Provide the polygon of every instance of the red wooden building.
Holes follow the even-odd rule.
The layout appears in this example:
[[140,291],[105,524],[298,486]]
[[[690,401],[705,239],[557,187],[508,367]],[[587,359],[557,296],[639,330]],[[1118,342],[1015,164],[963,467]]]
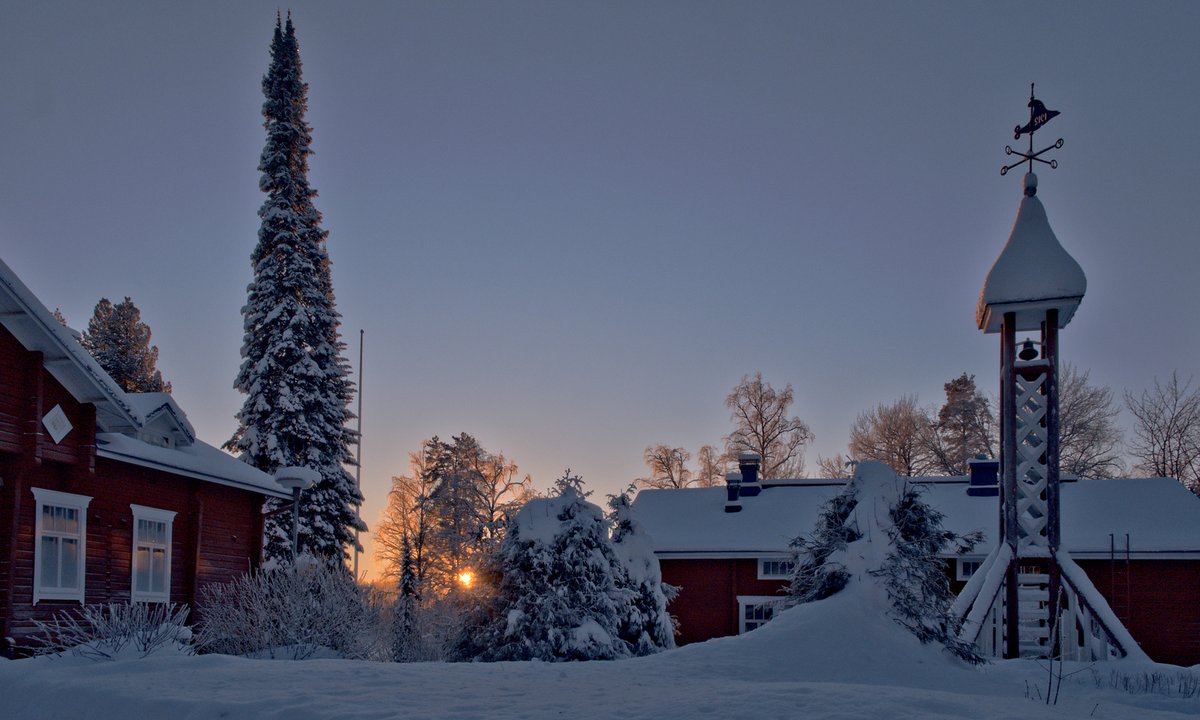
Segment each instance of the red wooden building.
[[167,393],[127,394],[116,385],[81,346],[74,332],[62,326],[4,263],[0,264],[0,653],[13,654],[34,629],[33,621],[81,603],[143,601],[194,604],[200,590],[207,583],[226,581],[258,565],[261,554],[262,505],[265,497],[288,497],[272,477],[199,440],[183,412]]
[[[789,540],[812,532],[822,503],[843,488],[843,480],[781,480],[748,487],[744,484],[734,493],[740,512],[726,512],[730,491],[723,487],[640,491],[633,508],[652,539],[665,582],[681,588],[669,611],[680,621],[680,645],[749,631],[768,621],[780,606],[792,567]],[[1065,480],[1061,487],[1062,542],[1142,648],[1154,660],[1185,665],[1200,664],[1200,500],[1172,478],[1118,480]],[[968,555],[946,557],[954,591],[959,591],[998,538],[999,513],[994,462],[972,482],[969,477],[913,478],[927,486],[926,501],[945,514],[945,525],[957,533],[983,530],[987,539]]]

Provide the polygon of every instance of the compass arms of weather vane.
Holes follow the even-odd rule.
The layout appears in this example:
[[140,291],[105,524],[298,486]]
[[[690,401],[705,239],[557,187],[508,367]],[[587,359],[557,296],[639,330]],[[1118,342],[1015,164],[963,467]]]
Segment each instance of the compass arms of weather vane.
[[1030,110],[1030,118],[1028,123],[1024,126],[1017,125],[1014,129],[1014,138],[1019,139],[1022,134],[1029,134],[1029,147],[1027,152],[1022,152],[1006,145],[1004,149],[1006,155],[1017,155],[1022,159],[1001,168],[1000,175],[1006,175],[1008,171],[1027,161],[1029,169],[1031,173],[1034,161],[1048,165],[1053,169],[1057,168],[1057,160],[1047,160],[1039,157],[1050,150],[1064,147],[1064,140],[1060,138],[1052,144],[1036,152],[1033,151],[1033,136],[1035,132],[1052,119],[1060,114],[1060,111],[1048,110],[1043,103],[1034,96],[1034,84],[1031,83],[1031,92],[1028,106]]

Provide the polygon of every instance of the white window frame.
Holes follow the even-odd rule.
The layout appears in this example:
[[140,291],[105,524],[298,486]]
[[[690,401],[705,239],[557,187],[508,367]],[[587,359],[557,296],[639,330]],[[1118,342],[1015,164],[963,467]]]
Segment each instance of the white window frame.
[[[87,510],[93,497],[73,494],[35,487],[30,487],[35,499],[34,556],[33,579],[33,604],[46,600],[73,600],[84,604],[85,590],[87,543]],[[42,570],[42,541],[45,533],[60,538],[75,538],[78,543],[79,554],[75,588],[49,587],[43,586]],[[78,514],[79,521],[77,534],[43,531],[43,511],[48,506],[75,510]]]
[[784,557],[764,557],[758,558],[757,565],[757,578],[760,580],[790,580],[792,575],[791,571],[783,574],[767,573],[766,566],[767,563],[791,563],[794,570],[794,559],[789,556]]
[[[956,568],[956,580],[963,581],[969,580],[972,575],[980,570],[985,559],[981,557],[961,557],[956,560],[955,566]],[[965,565],[972,562],[975,566],[974,570],[969,574],[965,572]]]
[[[175,512],[134,504],[129,505],[133,514],[130,573],[131,602],[169,603],[171,584],[172,528]],[[139,546],[154,548],[161,548],[165,551],[164,564],[164,592],[139,591],[137,587],[137,557]],[[139,520],[163,523],[165,527],[165,544],[143,542],[139,535]]]
[[[765,624],[773,619],[774,615],[783,609],[786,598],[777,595],[771,596],[746,596],[738,595],[737,599],[738,605],[738,634],[744,634]],[[751,628],[747,629],[746,611],[748,607],[766,605],[773,605],[772,618],[764,620],[750,620],[749,622],[757,623]]]

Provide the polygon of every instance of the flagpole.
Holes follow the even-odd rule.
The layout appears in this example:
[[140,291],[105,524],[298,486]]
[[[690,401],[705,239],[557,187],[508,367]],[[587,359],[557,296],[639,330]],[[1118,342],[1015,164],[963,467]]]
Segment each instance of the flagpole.
[[[357,414],[357,439],[355,485],[357,493],[361,498],[362,439],[363,352],[365,330],[360,329],[359,359],[358,368],[359,372],[357,400],[358,405]],[[359,557],[361,553],[360,530],[356,526],[353,570],[356,581],[359,577]],[[356,505],[356,518],[361,525],[361,500],[357,500]]]

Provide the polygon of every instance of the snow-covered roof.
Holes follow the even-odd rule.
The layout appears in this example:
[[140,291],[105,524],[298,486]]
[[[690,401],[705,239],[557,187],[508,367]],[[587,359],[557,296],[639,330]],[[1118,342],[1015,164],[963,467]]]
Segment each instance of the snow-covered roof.
[[164,471],[174,474],[253,491],[282,498],[290,497],[275,481],[273,477],[215,447],[198,440],[188,446],[169,448],[157,446],[126,435],[114,433],[97,434],[97,456]]
[[115,432],[134,431],[142,425],[142,418],[129,402],[125,394],[81,345],[72,331],[63,326],[7,265],[0,259],[0,323],[28,350],[42,353],[45,368],[78,402],[95,404],[97,412],[97,425],[102,429]]
[[[75,332],[63,326],[7,265],[0,259],[0,323],[28,350],[42,353],[45,368],[79,403],[92,403],[96,408],[98,456],[159,469],[181,475],[288,498],[272,477],[220,450],[195,439],[195,432],[186,415],[170,395],[163,393],[125,393],[81,345]],[[175,447],[163,447],[145,442],[138,436],[171,438]]]
[[978,327],[986,333],[999,332],[1003,315],[1008,312],[1016,313],[1016,331],[1039,330],[1047,309],[1058,309],[1060,329],[1070,321],[1086,290],[1086,278],[1079,264],[1060,244],[1049,224],[1044,206],[1038,197],[1029,191],[1037,186],[1036,175],[1029,173],[1025,175],[1026,194],[1021,202],[1015,223],[1005,246],[985,279],[978,302],[976,316]]
[[[652,539],[655,551],[661,556],[679,555],[743,557],[788,552],[791,538],[812,533],[821,505],[844,487],[839,480],[823,480],[801,484],[767,485],[758,496],[740,498],[741,512],[725,513],[726,489],[722,487],[675,490],[642,489],[634,503],[634,513]],[[1061,534],[1063,546],[1072,553],[1108,553],[1112,534],[1118,549],[1123,551],[1127,532],[1132,553],[1188,553],[1200,556],[1200,499],[1171,478],[1083,480],[1061,484]],[[925,500],[945,514],[945,527],[961,534],[981,529],[986,536],[975,552],[987,553],[998,536],[999,512],[997,496],[968,496],[966,478],[940,478],[928,484]]]
[[185,446],[195,442],[195,431],[186,415],[168,392],[151,392],[149,393],[127,393],[126,397],[129,402],[140,414],[144,420],[143,427],[147,430],[153,430],[172,437],[176,445]]

